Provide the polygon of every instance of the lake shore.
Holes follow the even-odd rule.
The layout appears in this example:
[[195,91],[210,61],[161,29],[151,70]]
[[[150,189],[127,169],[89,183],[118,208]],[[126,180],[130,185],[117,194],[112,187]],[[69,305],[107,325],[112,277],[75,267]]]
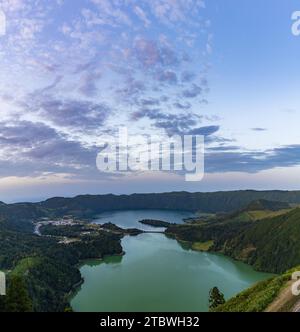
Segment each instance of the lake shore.
[[[231,278],[222,280],[228,298],[258,281],[271,276],[255,271],[249,266],[222,255],[209,252],[209,245],[193,247],[190,243],[179,243],[176,238],[171,238],[163,234],[152,234],[148,232],[144,232],[134,238],[126,236],[122,240],[122,248],[126,253],[122,262],[114,262],[107,256],[107,265],[101,260],[99,266],[90,267],[83,264],[80,270],[87,284],[83,283],[80,292],[70,301],[74,311],[84,311],[89,310],[102,311],[113,310],[116,304],[116,311],[138,310],[133,301],[143,294],[143,298],[148,299],[141,307],[147,311],[164,311],[168,308],[179,311],[185,309],[177,302],[180,297],[187,300],[186,307],[193,311],[197,305],[202,307],[202,311],[207,311],[207,293],[212,282],[219,274],[214,277],[203,278],[211,270],[204,267],[209,261],[216,270],[222,269],[225,276],[232,272]],[[195,284],[190,290],[190,299],[186,298],[187,294],[182,293],[184,284],[179,280],[184,280],[187,276],[181,278],[181,273],[188,273],[191,285]],[[95,295],[99,292],[107,305],[100,303]],[[168,295],[161,298],[159,290],[163,284],[169,286],[161,289],[162,294],[167,291]],[[195,292],[201,285],[199,299],[195,298]],[[86,298],[87,292],[92,286],[95,291]],[[117,305],[118,301],[114,302],[114,296],[122,299],[122,303]],[[196,282],[198,273],[202,276],[200,285]],[[181,272],[174,270],[178,264],[182,265]],[[152,301],[157,295],[159,299],[157,306]],[[168,280],[168,275],[175,277],[171,284]],[[155,277],[149,280],[148,270],[151,276],[155,270]],[[172,298],[174,303],[168,303],[168,298]],[[241,276],[235,275],[235,271],[240,271]],[[188,272],[193,265],[196,270]],[[149,287],[155,289],[150,292]],[[178,284],[176,288],[174,282]],[[111,288],[112,293],[108,293]],[[144,263],[139,259],[143,259]]]

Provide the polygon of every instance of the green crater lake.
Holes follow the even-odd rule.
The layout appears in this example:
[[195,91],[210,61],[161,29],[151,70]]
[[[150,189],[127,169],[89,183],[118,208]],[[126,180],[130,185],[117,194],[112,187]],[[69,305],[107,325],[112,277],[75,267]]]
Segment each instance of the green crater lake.
[[[148,233],[133,237],[125,237],[122,241],[122,246],[126,254],[122,257],[108,257],[102,261],[93,261],[85,263],[80,270],[85,282],[70,301],[74,311],[81,312],[91,311],[96,312],[153,312],[157,311],[168,312],[197,312],[208,311],[208,293],[212,287],[217,286],[225,294],[226,300],[257,282],[269,278],[271,274],[254,271],[252,267],[219,254],[205,253],[193,251],[181,245],[175,240],[168,238],[162,234],[153,234]],[[107,213],[100,216],[98,221],[102,223],[110,221],[122,227],[135,227],[144,228],[137,221],[143,219],[151,218],[174,222],[182,222],[182,219],[193,215],[187,212],[177,211],[122,211]]]

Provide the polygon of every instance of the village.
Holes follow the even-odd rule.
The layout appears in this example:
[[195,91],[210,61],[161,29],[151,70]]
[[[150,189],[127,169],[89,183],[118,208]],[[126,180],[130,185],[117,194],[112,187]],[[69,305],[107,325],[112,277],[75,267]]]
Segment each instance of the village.
[[77,224],[82,224],[84,223],[77,220],[76,220],[71,216],[63,216],[63,217],[58,219],[42,218],[36,224],[35,222],[34,234],[39,235],[37,236],[42,236],[40,230],[42,226],[50,225],[57,226],[72,226]]
[[[135,236],[145,232],[141,230],[133,228],[131,229],[123,229],[109,222],[99,225],[101,224],[92,223],[75,218],[72,216],[68,215],[60,218],[54,219],[45,217],[38,220],[34,223],[34,234],[38,236],[50,237],[58,239],[60,244],[69,244],[81,241],[83,236],[97,236],[100,232],[104,232],[111,233],[122,236],[127,235]],[[49,229],[41,229],[49,226],[60,227],[59,232]],[[77,229],[71,228],[77,226],[79,227]],[[67,226],[68,230],[65,229]]]

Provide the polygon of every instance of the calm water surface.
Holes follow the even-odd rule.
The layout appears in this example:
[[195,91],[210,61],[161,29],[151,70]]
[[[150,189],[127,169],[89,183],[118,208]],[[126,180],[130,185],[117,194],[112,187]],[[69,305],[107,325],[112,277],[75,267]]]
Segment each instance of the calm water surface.
[[[137,311],[153,311],[208,311],[208,294],[211,287],[218,286],[227,299],[258,281],[271,277],[270,274],[256,272],[249,266],[221,255],[197,252],[186,249],[175,240],[168,238],[162,234],[143,234],[136,237],[125,237],[122,241],[122,246],[126,253],[125,257],[109,257],[101,262],[88,262],[80,269],[85,282],[70,303],[75,311],[96,311],[100,312]],[[110,221],[124,227],[138,227],[137,221],[146,218],[159,219],[174,222],[182,222],[182,218],[192,216],[186,212],[156,211],[142,211],[122,211],[104,214],[99,217],[99,223]]]
[[[183,219],[192,217],[196,216],[193,213],[185,211],[179,211],[157,210],[128,210],[124,211],[119,211],[107,212],[100,214],[94,222],[102,224],[104,223],[111,222],[121,227],[128,228],[137,228],[145,230],[154,230],[154,228],[150,226],[141,224],[138,221],[145,219],[163,220],[172,223],[176,223],[180,224],[184,222]],[[162,230],[164,229],[155,228],[155,230]]]

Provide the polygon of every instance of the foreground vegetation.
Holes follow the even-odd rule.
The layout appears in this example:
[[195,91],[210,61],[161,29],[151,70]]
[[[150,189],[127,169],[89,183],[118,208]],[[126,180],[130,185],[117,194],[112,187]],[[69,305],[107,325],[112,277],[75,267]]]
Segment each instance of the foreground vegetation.
[[[283,288],[287,286],[287,283],[291,280],[291,276],[294,271],[300,271],[300,266],[297,267],[279,276],[260,282],[252,287],[242,292],[236,296],[225,303],[218,306],[212,309],[212,311],[219,312],[259,312],[266,311],[268,307],[276,298],[280,293]],[[291,303],[283,301],[283,304],[279,310],[282,311],[290,311],[297,300],[300,298],[294,297],[294,301]]]
[[13,276],[10,280],[10,284],[6,296],[0,296],[0,312],[29,312],[33,311],[32,302],[29,295],[28,291],[22,277],[17,276]]

